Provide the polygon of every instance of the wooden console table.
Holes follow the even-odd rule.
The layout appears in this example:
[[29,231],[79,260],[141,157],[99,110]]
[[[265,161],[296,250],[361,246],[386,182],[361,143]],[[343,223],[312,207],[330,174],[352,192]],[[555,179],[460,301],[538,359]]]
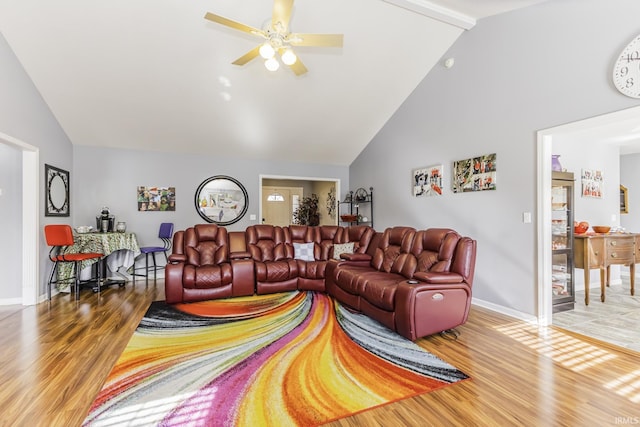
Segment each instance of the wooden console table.
[[584,269],[585,305],[589,304],[590,269],[599,268],[600,270],[601,294],[600,298],[603,303],[605,300],[605,286],[610,286],[610,265],[628,265],[630,269],[630,279],[631,295],[634,295],[635,262],[640,262],[640,259],[636,260],[636,239],[640,239],[640,234],[598,234],[586,235],[574,235],[574,241],[575,245],[574,260],[575,268],[579,268]]

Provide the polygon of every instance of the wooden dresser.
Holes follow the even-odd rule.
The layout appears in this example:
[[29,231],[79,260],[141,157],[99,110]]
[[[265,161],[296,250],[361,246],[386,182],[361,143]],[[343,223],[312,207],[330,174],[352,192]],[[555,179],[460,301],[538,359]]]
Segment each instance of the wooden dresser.
[[574,255],[574,267],[584,269],[585,301],[585,305],[589,305],[590,269],[600,268],[601,296],[601,301],[605,302],[605,288],[610,285],[610,265],[628,265],[630,269],[630,279],[631,295],[634,295],[635,262],[640,262],[640,234],[613,234],[574,235],[575,250]]

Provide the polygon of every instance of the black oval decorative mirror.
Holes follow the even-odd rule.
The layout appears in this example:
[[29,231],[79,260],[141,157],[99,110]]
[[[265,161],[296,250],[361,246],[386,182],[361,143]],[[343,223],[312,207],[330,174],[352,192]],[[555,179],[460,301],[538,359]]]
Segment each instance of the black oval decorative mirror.
[[244,186],[238,181],[232,177],[221,175],[218,175],[208,178],[200,184],[196,191],[194,200],[197,212],[206,222],[222,225],[230,225],[240,220],[245,214],[248,208],[248,195]]
[[51,165],[45,164],[45,216],[70,216],[69,204],[69,172]]

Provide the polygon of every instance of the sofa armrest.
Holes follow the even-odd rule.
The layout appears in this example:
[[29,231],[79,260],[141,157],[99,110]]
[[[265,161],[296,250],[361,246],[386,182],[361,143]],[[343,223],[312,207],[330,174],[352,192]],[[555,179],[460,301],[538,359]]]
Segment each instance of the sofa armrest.
[[[466,322],[471,304],[471,287],[461,279],[456,282],[446,281],[432,283],[420,282],[415,280],[401,281],[397,286],[395,298],[396,331],[401,335],[413,341],[419,338],[446,330],[454,328]],[[451,276],[451,273],[435,273],[435,279],[443,280],[443,276]]]
[[415,272],[413,278],[416,280],[430,284],[456,284],[464,282],[464,277],[460,274],[448,272]]
[[230,259],[232,260],[247,259],[251,258],[251,256],[250,252],[246,251],[242,251],[244,252],[231,252],[230,255]]
[[170,254],[168,258],[169,263],[173,264],[178,263],[185,263],[187,260],[187,256],[183,254]]
[[168,304],[183,303],[183,284],[182,284],[184,265],[183,261],[178,263],[170,263],[165,266],[165,299]]
[[370,262],[372,258],[371,255],[364,253],[344,253],[340,255],[341,259],[349,261],[365,261]]
[[335,285],[335,271],[343,266],[356,266],[365,267],[370,265],[370,262],[365,260],[361,261],[350,261],[343,259],[339,260],[335,259],[330,259],[327,263],[325,269],[325,289],[330,293],[330,288]]

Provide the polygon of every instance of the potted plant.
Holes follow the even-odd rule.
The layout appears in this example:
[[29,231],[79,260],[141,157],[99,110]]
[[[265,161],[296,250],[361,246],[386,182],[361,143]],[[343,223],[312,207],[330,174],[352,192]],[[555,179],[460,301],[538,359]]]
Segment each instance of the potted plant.
[[308,197],[304,197],[296,210],[293,215],[294,220],[294,224],[303,225],[316,226],[320,224],[318,209],[318,197],[316,194],[312,194],[312,195]]

